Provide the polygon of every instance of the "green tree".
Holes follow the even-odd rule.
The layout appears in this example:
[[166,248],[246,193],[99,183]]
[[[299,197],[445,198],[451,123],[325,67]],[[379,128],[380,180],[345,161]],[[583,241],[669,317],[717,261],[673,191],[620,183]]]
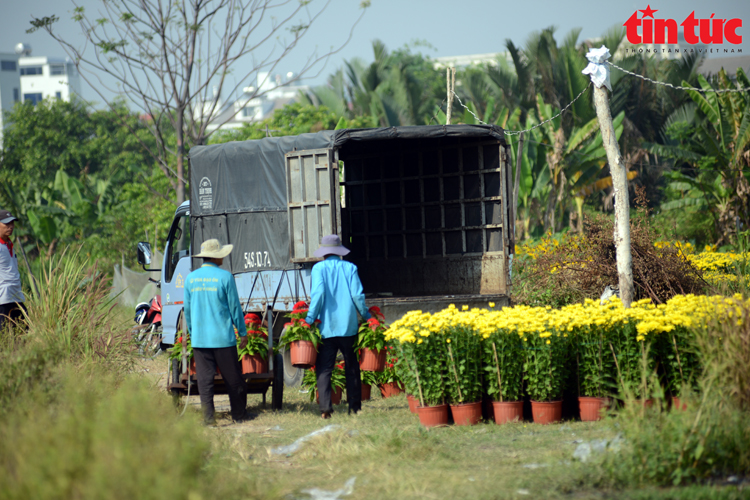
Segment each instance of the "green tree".
[[[53,181],[59,169],[76,178],[85,174],[100,175],[109,179],[122,179],[134,174],[149,173],[154,162],[140,142],[149,140],[145,127],[135,114],[128,114],[123,102],[117,103],[117,111],[88,111],[86,103],[79,100],[67,101],[48,99],[34,106],[29,102],[16,104],[12,111],[6,114],[3,148],[0,158],[2,169],[0,176],[4,182],[19,180],[23,183],[30,181],[43,185]],[[120,117],[127,113],[127,128],[120,123]],[[135,131],[137,138],[130,133],[129,128]]]
[[[20,219],[18,235],[33,257],[37,249],[51,255],[60,245],[83,245],[90,256],[112,263],[119,262],[122,252],[132,253],[133,238],[140,238],[139,232],[117,233],[119,227],[142,226],[153,227],[154,209],[165,204],[173,209],[174,199],[161,195],[168,190],[167,178],[154,178],[154,160],[142,146],[141,141],[149,141],[150,135],[136,114],[127,115],[129,127],[121,125],[120,116],[126,111],[88,111],[84,102],[47,100],[34,106],[28,103],[16,105],[6,116],[8,126],[4,138],[4,148],[0,157],[0,206],[12,210]],[[133,135],[132,130],[141,135],[140,140]],[[98,238],[103,244],[94,245]]]
[[[77,23],[86,42],[82,47],[76,46],[54,28],[59,19],[56,15],[32,19],[29,33],[42,28],[57,41],[78,67],[82,78],[111,106],[111,93],[116,93],[153,118],[145,123],[153,137],[153,146],[143,144],[152,155],[175,191],[177,204],[184,202],[187,176],[186,155],[191,145],[206,143],[212,133],[208,125],[222,125],[230,120],[249,102],[285,85],[293,84],[306,74],[313,73],[333,54],[347,44],[370,1],[361,1],[362,13],[348,31],[348,37],[337,47],[322,51],[306,47],[309,56],[293,77],[281,83],[275,83],[273,73],[290,54],[298,52],[306,34],[328,5],[308,1],[265,0],[259,1],[237,0],[182,2],[159,0],[102,0],[100,8],[90,14],[83,6],[74,4],[72,20]],[[227,114],[220,100],[222,94],[233,95],[260,74],[266,74],[265,81],[243,97],[244,103]],[[101,74],[118,83],[116,88],[108,87]]]
[[[708,211],[715,223],[715,235],[719,244],[731,241],[736,236],[738,223],[750,228],[750,96],[744,92],[727,92],[719,94],[710,90],[724,90],[750,87],[750,80],[740,67],[733,82],[722,68],[711,84],[704,76],[698,76],[699,85],[706,92],[688,91],[692,102],[676,111],[667,122],[664,132],[667,144],[646,144],[653,153],[672,160],[675,168],[669,175],[671,182],[667,194],[670,198],[662,204],[662,209],[666,211],[681,209]],[[686,80],[683,85],[690,85]]]
[[341,117],[324,106],[304,105],[300,103],[292,103],[274,111],[273,116],[258,123],[245,123],[240,129],[218,131],[211,139],[211,144],[233,141],[238,141],[259,139],[269,136],[286,136],[335,129]]
[[369,65],[365,65],[359,60],[346,61],[344,68],[338,70],[330,77],[327,85],[314,88],[304,96],[303,102],[314,105],[324,105],[348,119],[367,116],[371,118],[371,126],[392,126],[429,124],[432,117],[433,108],[444,98],[444,81],[429,59],[420,53],[413,53],[408,46],[390,53],[382,41],[376,39],[373,43],[374,61]]

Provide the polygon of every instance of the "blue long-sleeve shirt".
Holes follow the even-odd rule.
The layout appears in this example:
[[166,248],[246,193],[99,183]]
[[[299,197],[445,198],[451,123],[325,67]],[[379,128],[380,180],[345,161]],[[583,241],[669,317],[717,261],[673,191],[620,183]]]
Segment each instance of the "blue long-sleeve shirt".
[[311,282],[311,301],[306,320],[310,325],[317,319],[322,320],[319,326],[322,338],[350,336],[357,334],[357,310],[364,319],[369,319],[371,316],[365,304],[365,298],[362,285],[358,275],[356,265],[343,260],[337,256],[330,256],[312,267]]
[[191,339],[191,347],[206,348],[222,348],[237,345],[234,330],[235,326],[242,337],[247,334],[241,305],[234,278],[231,273],[218,267],[212,263],[204,263],[202,267],[190,273],[185,281],[184,298],[184,313]]

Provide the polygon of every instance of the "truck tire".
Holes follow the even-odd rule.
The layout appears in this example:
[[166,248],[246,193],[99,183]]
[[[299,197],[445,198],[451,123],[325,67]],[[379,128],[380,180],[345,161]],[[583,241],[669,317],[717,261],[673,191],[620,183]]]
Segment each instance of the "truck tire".
[[[301,385],[304,374],[304,369],[294,367],[291,362],[290,350],[285,347],[280,349],[280,353],[283,360],[283,371],[284,383],[289,387],[298,387]],[[284,337],[286,330],[285,328],[280,335],[280,339]]]
[[272,385],[272,398],[271,407],[273,411],[278,411],[282,409],[284,383],[283,356],[277,353],[274,357],[274,377]]

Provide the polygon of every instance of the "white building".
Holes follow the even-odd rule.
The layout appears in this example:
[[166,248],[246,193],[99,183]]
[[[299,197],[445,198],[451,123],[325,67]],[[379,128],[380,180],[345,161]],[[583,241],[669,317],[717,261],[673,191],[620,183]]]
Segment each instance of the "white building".
[[504,52],[477,54],[439,57],[433,58],[433,65],[435,69],[443,69],[447,67],[466,68],[464,67],[486,65],[493,66],[497,66],[500,60],[504,60],[512,66],[513,62],[510,52]]
[[272,78],[266,71],[257,75],[257,93],[263,94],[257,97],[252,97],[256,92],[256,86],[243,87],[243,93],[233,102],[222,103],[219,96],[215,93],[213,98],[217,100],[217,108],[222,110],[207,128],[210,131],[220,128],[225,129],[239,128],[246,123],[260,122],[272,116],[274,110],[279,109],[288,104],[295,102],[300,92],[306,92],[310,86],[285,85],[285,83],[294,77],[294,73],[287,73],[285,80],[280,74]]
[[18,62],[20,71],[21,91],[24,102],[29,101],[35,104],[48,97],[69,101],[72,95],[81,95],[80,78],[74,64],[68,60],[42,56],[40,57],[19,57]]
[[3,114],[11,111],[15,103],[21,100],[21,90],[20,75],[18,67],[18,63],[19,55],[10,53],[0,53],[0,148],[2,145],[2,132],[4,127]]

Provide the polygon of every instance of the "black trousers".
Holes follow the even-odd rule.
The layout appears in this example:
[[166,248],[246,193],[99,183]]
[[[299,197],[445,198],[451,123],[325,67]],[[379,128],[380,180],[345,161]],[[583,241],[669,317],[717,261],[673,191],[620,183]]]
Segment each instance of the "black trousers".
[[361,408],[361,389],[360,366],[354,348],[358,335],[343,337],[333,337],[325,338],[320,346],[316,363],[317,385],[319,396],[319,403],[321,412],[332,412],[331,396],[332,392],[331,377],[336,358],[337,352],[341,351],[344,357],[347,395],[348,403],[350,412],[358,412]]
[[238,352],[236,346],[224,348],[193,348],[193,353],[196,364],[196,374],[201,403],[205,421],[209,422],[213,420],[215,411],[213,399],[214,395],[214,378],[217,365],[227,386],[231,410],[231,415],[234,420],[241,420],[245,414],[247,403],[247,385],[242,377],[241,366],[238,360]]
[[26,306],[22,303],[15,303],[0,304],[0,333],[4,328],[7,320],[13,321],[17,321],[23,318],[23,311],[26,311]]

